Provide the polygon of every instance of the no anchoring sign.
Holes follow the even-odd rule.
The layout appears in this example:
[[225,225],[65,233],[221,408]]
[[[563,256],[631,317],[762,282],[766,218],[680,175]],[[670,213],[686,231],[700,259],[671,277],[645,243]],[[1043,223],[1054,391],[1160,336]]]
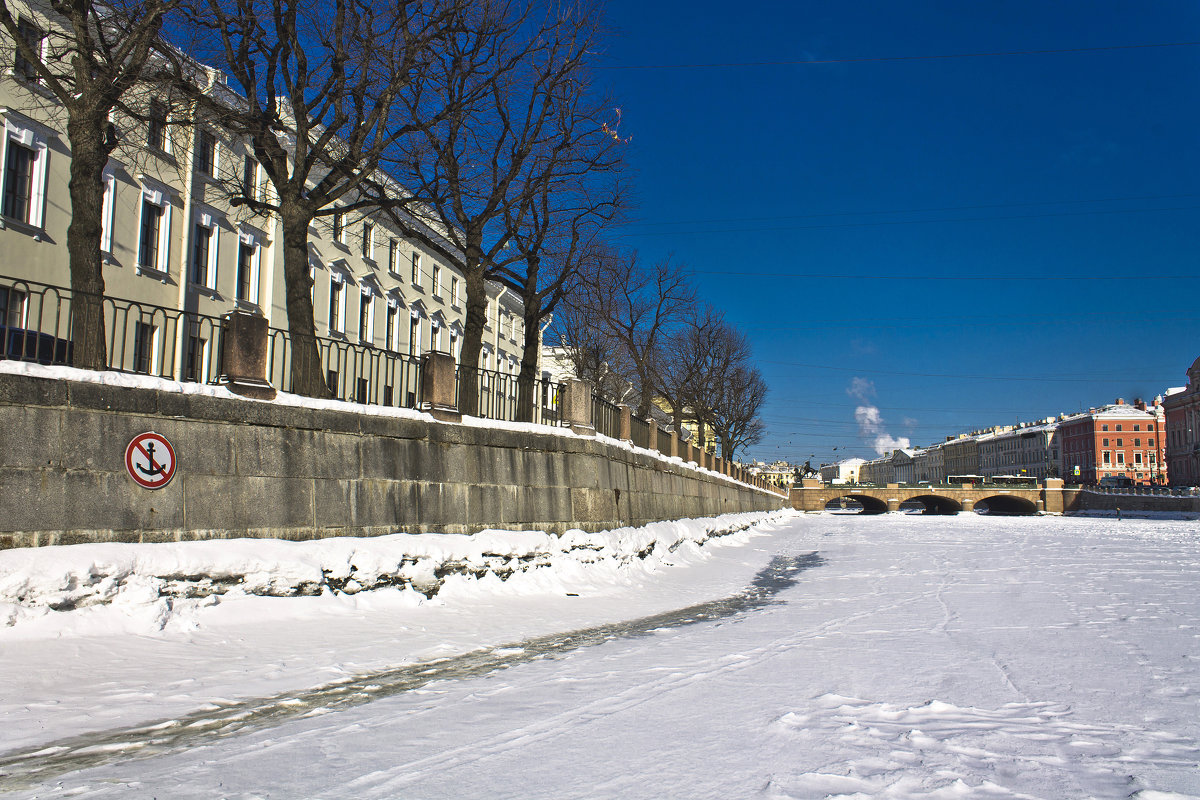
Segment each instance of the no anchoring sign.
[[137,484],[148,489],[160,489],[167,485],[174,475],[176,464],[175,452],[169,442],[160,433],[148,432],[136,436],[130,441],[125,453],[125,464],[129,474]]

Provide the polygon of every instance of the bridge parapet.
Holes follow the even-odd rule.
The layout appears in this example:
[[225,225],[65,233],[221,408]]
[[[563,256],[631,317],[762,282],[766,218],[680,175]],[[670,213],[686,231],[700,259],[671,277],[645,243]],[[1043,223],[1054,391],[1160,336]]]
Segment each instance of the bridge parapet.
[[790,501],[793,508],[807,512],[824,511],[829,502],[844,499],[859,502],[867,513],[897,512],[906,501],[917,500],[924,505],[927,513],[942,514],[973,511],[978,503],[985,501],[995,510],[1007,513],[1061,513],[1074,507],[1075,493],[1064,489],[1062,479],[1051,478],[1040,486],[976,485],[887,484],[883,485],[847,484],[826,484],[811,479],[802,481],[802,485],[791,489]]

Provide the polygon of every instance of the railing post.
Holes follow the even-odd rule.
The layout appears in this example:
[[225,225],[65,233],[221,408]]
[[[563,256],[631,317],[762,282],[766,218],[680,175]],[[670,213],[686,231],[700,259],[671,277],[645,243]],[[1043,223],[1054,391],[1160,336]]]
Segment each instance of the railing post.
[[632,443],[632,410],[628,405],[620,404],[619,411],[618,438],[624,442]]
[[675,429],[671,428],[666,431],[668,441],[667,445],[667,449],[664,454],[672,458],[679,457],[680,451],[678,435]]
[[659,446],[658,443],[659,431],[657,423],[652,418],[648,420],[648,432],[647,449],[653,451],[657,451]]
[[573,431],[579,434],[588,436],[595,435],[596,431],[592,415],[592,401],[593,387],[589,382],[573,379],[566,382],[562,404],[563,412],[563,421]]
[[455,403],[456,364],[452,354],[439,352],[428,352],[421,357],[421,396],[420,409],[429,413],[436,419],[449,422],[459,422],[463,418]]
[[255,399],[270,400],[275,398],[277,391],[266,378],[267,370],[268,322],[264,317],[244,311],[233,311],[222,316],[221,368],[219,382],[238,394]]

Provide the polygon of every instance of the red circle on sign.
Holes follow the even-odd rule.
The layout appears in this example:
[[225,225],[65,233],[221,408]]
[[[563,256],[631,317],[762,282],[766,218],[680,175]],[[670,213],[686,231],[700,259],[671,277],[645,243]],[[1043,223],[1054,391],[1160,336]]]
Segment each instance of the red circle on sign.
[[125,454],[125,463],[128,473],[138,485],[148,489],[159,489],[165,487],[175,474],[176,462],[175,452],[169,442],[160,434],[153,432],[147,432],[134,437],[127,447]]

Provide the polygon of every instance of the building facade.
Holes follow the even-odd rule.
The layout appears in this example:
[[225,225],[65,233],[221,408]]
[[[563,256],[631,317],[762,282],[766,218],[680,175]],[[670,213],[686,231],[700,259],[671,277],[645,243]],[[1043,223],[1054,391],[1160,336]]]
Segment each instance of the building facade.
[[[167,362],[188,363],[173,374],[212,374],[214,340],[205,334],[220,316],[236,309],[267,318],[270,328],[287,330],[281,226],[275,214],[257,215],[228,201],[235,193],[270,201],[273,190],[246,141],[201,118],[187,125],[169,123],[166,100],[147,92],[130,100],[145,107],[146,121],[113,116],[122,143],[105,169],[101,242],[105,295],[134,303],[136,312],[114,321],[109,350],[114,367],[157,374],[173,372]],[[461,355],[466,303],[465,283],[456,252],[427,244],[390,218],[356,211],[317,218],[310,228],[310,270],[316,335],[337,345],[414,357],[433,350]],[[13,67],[0,74],[0,118],[5,130],[0,146],[0,253],[0,277],[8,279],[0,295],[1,324],[19,329],[36,326],[38,296],[70,285],[66,233],[71,216],[68,188],[70,143],[65,134],[65,113],[27,72],[15,67],[15,45],[5,38],[2,59]],[[488,287],[487,321],[480,363],[482,368],[516,376],[523,347],[523,311],[519,298],[496,284]],[[162,324],[167,311],[187,313],[191,326]],[[32,9],[20,17],[44,31],[48,18]],[[354,396],[361,387],[330,386],[338,396]],[[331,367],[328,378],[336,385],[340,372]]]
[[1115,403],[1065,418],[1059,422],[1058,431],[1062,463],[1062,476],[1070,484],[1095,485],[1108,476],[1124,476],[1139,484],[1166,484],[1168,478],[1165,437],[1165,414],[1158,400],[1151,407],[1139,401],[1132,406],[1119,399]]
[[1188,386],[1169,390],[1163,402],[1166,431],[1166,457],[1170,484],[1174,486],[1200,486],[1200,357],[1187,370]]

